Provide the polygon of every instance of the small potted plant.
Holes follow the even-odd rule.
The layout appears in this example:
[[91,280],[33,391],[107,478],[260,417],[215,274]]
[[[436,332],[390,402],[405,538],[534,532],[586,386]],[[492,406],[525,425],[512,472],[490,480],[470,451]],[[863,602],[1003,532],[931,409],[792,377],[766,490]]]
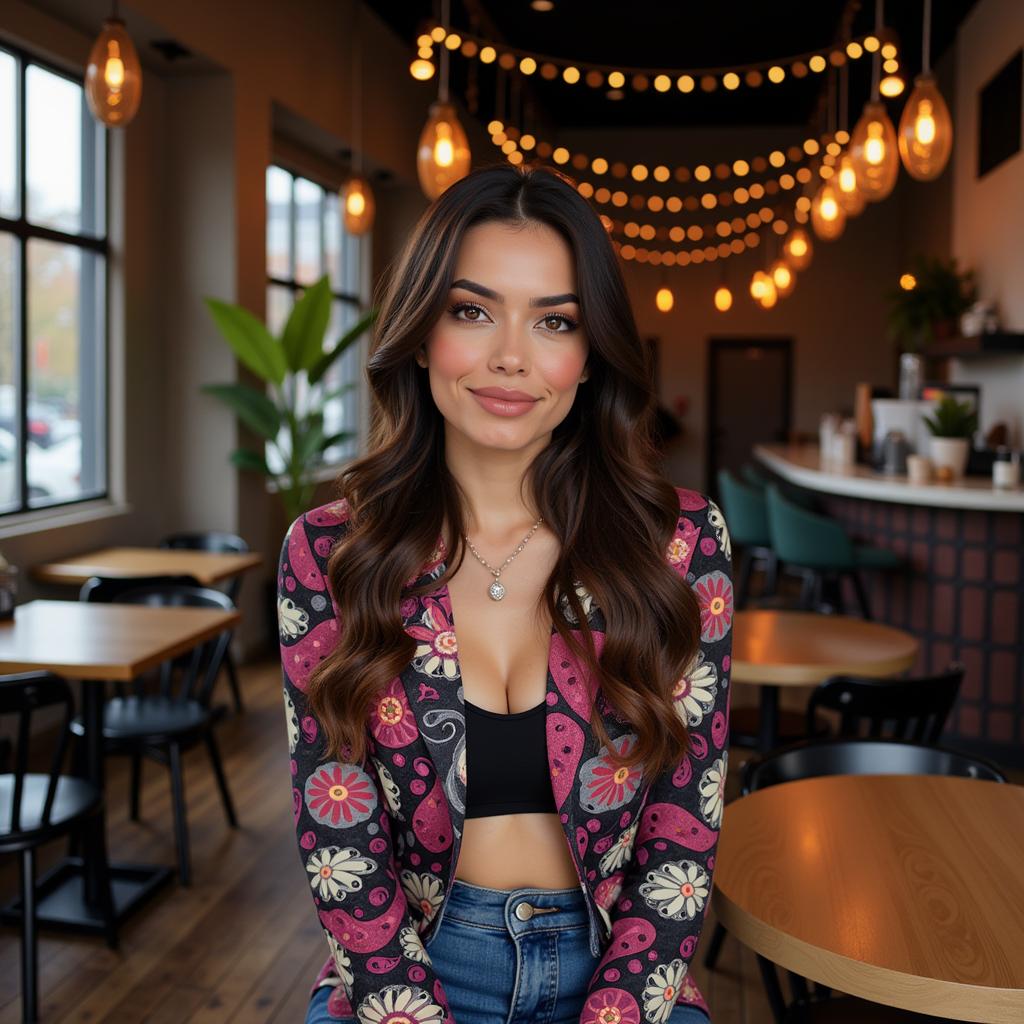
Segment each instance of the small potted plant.
[[922,417],[931,433],[929,454],[937,470],[947,466],[954,479],[963,477],[970,452],[971,440],[978,426],[977,413],[969,402],[961,402],[951,395],[945,395],[934,409],[934,415]]
[[908,278],[914,282],[910,288],[901,286],[888,292],[886,297],[889,303],[888,320],[890,336],[903,352],[919,353],[936,340],[954,336],[958,329],[959,318],[975,301],[977,292],[972,271],[958,272],[955,259],[947,261],[919,255]]

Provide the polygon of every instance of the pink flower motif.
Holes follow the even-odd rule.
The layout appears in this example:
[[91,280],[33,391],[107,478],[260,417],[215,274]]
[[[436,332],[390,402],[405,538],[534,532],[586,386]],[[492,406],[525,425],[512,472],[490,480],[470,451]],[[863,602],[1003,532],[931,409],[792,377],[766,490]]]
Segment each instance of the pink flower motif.
[[722,572],[717,570],[699,578],[694,585],[700,604],[701,624],[701,640],[706,642],[720,639],[730,630],[733,616],[733,588],[728,576]]
[[625,872],[617,871],[600,881],[594,891],[594,899],[598,906],[607,910],[611,908],[620,894],[623,886]]
[[419,642],[413,658],[422,662],[422,671],[429,676],[444,676],[448,681],[458,677],[458,645],[450,614],[437,599],[428,596],[423,599],[424,610],[419,623],[408,626],[405,631]]
[[319,822],[336,828],[352,826],[369,818],[375,811],[378,801],[376,786],[370,776],[357,765],[331,762],[322,766],[307,779],[305,789],[305,804],[311,816]]
[[[616,808],[629,801],[635,794],[642,779],[642,764],[621,767],[610,759],[609,752],[605,752],[585,762],[580,770],[580,804],[587,811],[594,814]],[[625,755],[636,740],[635,734],[629,733],[613,741],[613,747],[620,756]]]
[[639,1007],[632,995],[628,992],[619,988],[605,988],[591,994],[586,1001],[580,1019],[580,1024],[640,1024],[641,1019]]
[[375,739],[385,746],[395,748],[406,746],[414,740],[418,734],[417,726],[399,677],[395,678],[388,685],[371,709],[370,726]]

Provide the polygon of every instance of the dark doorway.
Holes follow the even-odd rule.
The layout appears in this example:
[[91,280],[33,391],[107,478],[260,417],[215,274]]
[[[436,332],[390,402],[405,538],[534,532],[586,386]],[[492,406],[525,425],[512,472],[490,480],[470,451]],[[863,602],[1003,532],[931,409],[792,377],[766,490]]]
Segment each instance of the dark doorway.
[[752,448],[755,443],[787,441],[791,425],[792,363],[792,338],[713,338],[709,339],[709,363],[705,465],[706,471],[705,491],[717,498],[717,472],[722,467],[737,473],[744,462],[752,458]]

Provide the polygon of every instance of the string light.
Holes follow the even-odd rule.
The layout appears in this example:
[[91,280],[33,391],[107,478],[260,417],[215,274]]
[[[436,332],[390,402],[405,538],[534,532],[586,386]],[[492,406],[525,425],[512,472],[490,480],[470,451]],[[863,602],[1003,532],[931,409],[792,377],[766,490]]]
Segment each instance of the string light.
[[795,286],[796,275],[783,258],[778,258],[772,264],[768,271],[774,282],[778,297],[786,297],[791,294]]
[[656,307],[660,312],[665,313],[670,312],[674,304],[674,296],[672,290],[666,286],[661,286],[656,293]]
[[810,264],[813,254],[813,246],[810,238],[804,228],[796,228],[788,235],[783,244],[783,254],[789,265],[793,270],[800,271],[806,269]]

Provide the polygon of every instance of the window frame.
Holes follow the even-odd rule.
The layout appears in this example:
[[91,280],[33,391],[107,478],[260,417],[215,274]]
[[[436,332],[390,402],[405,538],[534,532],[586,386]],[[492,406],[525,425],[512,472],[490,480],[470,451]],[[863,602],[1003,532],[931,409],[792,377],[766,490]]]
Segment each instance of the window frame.
[[[15,515],[22,521],[34,516],[47,519],[54,511],[110,499],[111,418],[110,413],[111,376],[110,355],[110,178],[111,134],[107,126],[100,126],[103,166],[101,188],[92,190],[102,204],[103,230],[95,235],[78,234],[31,223],[28,218],[26,79],[31,64],[71,82],[83,90],[82,119],[89,124],[90,133],[83,133],[83,166],[95,167],[95,160],[85,161],[85,138],[92,135],[95,124],[85,99],[83,77],[0,36],[0,50],[14,57],[16,62],[14,135],[16,190],[18,197],[18,215],[15,219],[0,214],[0,231],[14,236],[18,247],[12,309],[15,320],[15,387],[17,411],[17,450],[20,463],[17,504],[0,512],[0,525]],[[30,240],[41,240],[75,247],[101,257],[103,278],[100,315],[101,323],[94,342],[102,351],[102,366],[94,366],[94,375],[103,388],[101,407],[97,412],[97,438],[103,443],[101,487],[76,497],[33,504],[29,503],[28,445],[29,346],[28,299],[28,245]]]

